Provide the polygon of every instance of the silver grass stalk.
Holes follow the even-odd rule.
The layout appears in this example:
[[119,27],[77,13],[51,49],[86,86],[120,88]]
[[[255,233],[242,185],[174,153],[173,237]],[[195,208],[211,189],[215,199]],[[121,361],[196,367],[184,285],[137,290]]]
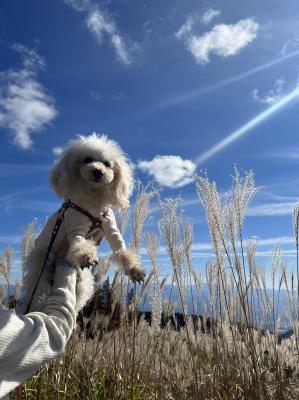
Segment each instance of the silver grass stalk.
[[193,227],[191,223],[189,223],[184,226],[184,230],[183,237],[184,235],[183,248],[185,258],[186,268],[186,273],[189,278],[189,280],[187,284],[190,288],[191,299],[192,305],[192,310],[193,314],[197,314],[198,311],[196,306],[195,299],[195,295],[193,292],[193,287],[195,282],[193,279],[193,272],[192,259],[191,254],[192,254],[193,232]]
[[224,217],[222,208],[221,203],[221,199],[216,186],[216,182],[210,182],[206,174],[205,176],[195,176],[196,186],[198,195],[201,202],[205,210],[211,240],[215,253],[217,259],[220,255],[223,247],[227,249],[228,243],[227,245],[224,229]]
[[8,273],[8,276],[10,271],[10,270],[13,263],[14,253],[14,252],[13,248],[9,247],[6,247],[4,251]]
[[21,284],[19,280],[16,280],[15,283],[15,289],[14,298],[15,302],[19,301],[20,297],[21,289]]
[[151,324],[153,331],[156,335],[161,332],[160,331],[160,326],[162,311],[162,294],[163,288],[155,286],[154,287],[152,291],[152,305],[151,309],[152,315]]
[[160,330],[160,326],[162,311],[162,294],[163,286],[161,287],[159,282],[160,268],[158,263],[158,259],[159,243],[157,236],[153,233],[147,233],[146,238],[146,245],[147,251],[151,261],[152,266],[153,280],[153,287],[151,291],[152,305],[151,310],[152,314],[152,318],[151,322],[153,331],[156,334],[158,334]]
[[247,210],[252,199],[261,188],[255,186],[254,178],[254,174],[252,170],[246,171],[245,172],[243,177],[241,177],[239,171],[235,166],[235,176],[233,176],[233,185],[232,194],[235,207],[237,222],[238,227],[239,231],[242,231]]
[[246,214],[251,200],[261,188],[255,186],[254,178],[254,174],[252,170],[248,171],[245,171],[244,176],[241,177],[239,171],[235,166],[235,174],[233,177],[232,200],[232,204],[234,205],[234,210],[236,229],[238,233],[239,237],[242,256],[243,274],[243,278],[241,274],[241,276],[244,280],[245,286],[247,286],[247,276],[245,268],[245,264],[243,242],[243,227],[245,219]]
[[148,231],[145,235],[145,243],[146,247],[152,266],[153,273],[155,278],[157,279],[160,273],[160,268],[158,262],[159,241],[157,236],[153,233]]
[[7,263],[4,257],[2,256],[0,256],[0,275],[2,275],[6,281],[7,282],[8,282],[9,276],[9,271]]
[[100,285],[103,281],[106,273],[110,267],[111,265],[111,258],[109,257],[98,257],[98,262],[93,271],[92,270],[95,280],[95,285]]
[[162,202],[160,201],[161,216],[160,225],[159,224],[161,235],[166,244],[167,250],[170,257],[172,266],[175,273],[178,273],[180,268],[182,264],[183,256],[183,242],[182,233],[183,219],[182,214],[177,212],[177,209],[180,198],[167,198]]
[[120,213],[117,213],[116,218],[117,225],[119,230],[122,235],[124,235],[129,220],[130,212],[131,211],[127,210]]
[[2,286],[0,286],[0,310],[3,309],[4,309],[4,303],[6,291],[4,287]]
[[[167,251],[169,255],[173,271],[172,284],[171,286],[170,297],[174,280],[177,284],[182,311],[185,322],[187,318],[186,295],[186,272],[184,269],[184,241],[183,237],[184,233],[184,226],[182,213],[177,210],[179,198],[174,199],[168,198],[162,202],[160,201],[161,216],[160,227],[161,235],[166,245]],[[195,385],[198,385],[197,376],[195,369],[195,360],[191,351],[191,361]],[[192,345],[191,342],[191,333],[187,326],[186,329],[186,333],[188,342],[188,346],[191,350]]]
[[37,235],[37,219],[34,218],[25,228],[24,234],[22,238],[21,249],[21,257],[23,274],[24,274],[24,270],[23,269],[26,263],[27,258],[34,245],[34,242]]
[[[225,279],[222,272],[223,270],[220,263],[222,253],[224,254],[231,269],[238,294],[240,305],[240,318],[248,328],[252,325],[249,303],[247,292],[246,274],[242,231],[245,215],[250,201],[257,190],[254,184],[253,175],[252,171],[246,172],[244,177],[240,177],[239,173],[235,168],[235,174],[232,189],[224,195],[224,206],[222,206],[221,197],[217,190],[215,183],[209,181],[206,174],[204,177],[196,176],[197,192],[206,212],[207,220],[211,238],[213,245],[217,262],[219,267],[218,272],[222,287],[226,308],[228,303],[225,288]],[[255,376],[259,374],[258,358],[254,344],[252,335],[250,335],[249,347],[253,361],[253,365]],[[241,254],[238,249],[237,234],[240,240]],[[221,301],[221,294],[219,291],[219,301]]]
[[138,251],[141,245],[142,238],[142,232],[145,221],[149,216],[151,211],[150,206],[150,201],[157,193],[157,191],[150,189],[152,188],[148,185],[144,187],[140,183],[135,204],[132,213],[132,235],[131,244],[132,248]]
[[161,214],[160,229],[161,235],[166,245],[167,251],[170,257],[173,273],[173,281],[177,283],[183,315],[186,315],[187,311],[186,303],[187,293],[186,287],[187,285],[187,276],[184,247],[186,246],[184,237],[185,233],[185,225],[182,212],[178,211],[178,204],[181,198],[171,199],[173,198],[168,198],[161,202],[160,201]]
[[297,202],[294,208],[293,217],[293,226],[295,235],[296,249],[296,265],[297,283],[297,300],[298,304],[297,315],[298,320],[299,318],[299,202]]
[[[225,218],[225,225],[230,241],[234,256],[234,262],[238,277],[240,294],[244,297],[249,319],[251,319],[249,308],[249,302],[247,294],[248,287],[247,282],[247,276],[245,264],[243,234],[243,227],[246,214],[251,200],[260,188],[256,187],[254,181],[254,175],[253,171],[246,171],[242,177],[235,166],[235,174],[233,177],[233,182],[231,190],[226,193]],[[238,255],[238,239],[240,242],[241,256]]]
[[10,270],[13,263],[14,251],[11,247],[6,247],[4,250],[4,257],[0,255],[0,275],[2,275],[6,282],[8,295],[9,295],[10,289],[10,284],[9,280]]

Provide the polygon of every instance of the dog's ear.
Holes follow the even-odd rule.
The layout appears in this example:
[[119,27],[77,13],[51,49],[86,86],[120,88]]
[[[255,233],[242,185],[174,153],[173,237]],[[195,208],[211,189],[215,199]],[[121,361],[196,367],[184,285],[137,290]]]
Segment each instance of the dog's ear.
[[67,153],[65,153],[56,161],[50,173],[50,183],[54,190],[57,194],[60,197],[65,198],[68,196],[70,181],[69,183],[68,164],[68,158],[69,158]]
[[114,196],[115,198],[114,205],[122,211],[129,207],[129,199],[131,194],[133,190],[134,183],[133,176],[133,169],[131,164],[124,156],[115,162],[114,169],[115,176],[114,179]]

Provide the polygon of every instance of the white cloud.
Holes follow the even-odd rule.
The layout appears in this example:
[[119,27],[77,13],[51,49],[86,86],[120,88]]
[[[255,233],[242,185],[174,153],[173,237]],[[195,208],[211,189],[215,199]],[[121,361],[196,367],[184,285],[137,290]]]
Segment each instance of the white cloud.
[[259,24],[252,19],[248,18],[237,22],[236,24],[221,24],[215,25],[211,31],[205,33],[201,36],[195,36],[192,29],[193,23],[190,19],[189,25],[183,26],[175,35],[180,39],[184,39],[187,48],[192,54],[198,63],[203,64],[210,63],[210,54],[215,54],[223,57],[227,57],[236,55],[245,47],[256,38],[259,27]]
[[[265,238],[263,239],[259,238],[255,238],[255,241],[256,245],[261,247],[264,246],[268,246],[275,247],[278,245],[282,246],[283,245],[294,244],[294,242],[295,240],[293,236],[283,236],[279,237]],[[245,245],[247,245],[249,241],[247,241],[249,240],[245,241]]]
[[119,60],[125,64],[130,64],[131,62],[131,57],[127,48],[122,37],[118,34],[113,34],[111,37],[111,42],[114,47]]
[[23,61],[23,68],[19,70],[11,70],[0,72],[0,127],[7,129],[13,134],[13,138],[14,143],[23,149],[27,149],[31,147],[33,143],[31,138],[31,134],[40,131],[57,116],[57,111],[54,104],[54,99],[48,94],[43,86],[37,79],[37,74],[38,70],[44,67],[44,60],[33,50],[21,45],[14,45],[13,49],[17,51],[22,55]]
[[299,148],[297,147],[291,147],[289,148],[283,148],[277,149],[270,151],[265,154],[263,154],[263,157],[265,157],[265,155],[269,157],[278,158],[289,161],[299,161]]
[[212,9],[208,9],[203,15],[195,14],[190,15],[187,19],[186,21],[181,27],[178,32],[175,33],[175,36],[180,39],[183,38],[188,38],[188,36],[193,35],[193,29],[194,25],[198,22],[200,22],[206,25],[210,23],[213,19],[221,14],[221,11]]
[[[288,256],[292,256],[296,250],[292,250],[285,248],[294,244],[294,240],[295,240],[293,236],[283,236],[279,237],[264,238],[254,237],[250,239],[243,240],[243,247],[245,257],[247,254],[246,249],[250,241],[254,241],[258,250],[255,253],[256,256],[271,256],[274,249],[278,246],[280,246],[282,250],[282,254]],[[214,257],[213,246],[211,242],[196,242],[192,244],[192,258],[201,258]],[[167,254],[167,248],[164,246],[160,246],[158,254],[160,255],[159,260],[163,255]],[[147,255],[147,252],[145,248],[141,248],[141,254]],[[237,251],[241,252],[241,245],[238,241],[237,247]],[[264,250],[260,250],[258,249],[264,248]]]
[[[34,194],[42,192],[47,190],[47,186],[45,185],[43,186],[31,187],[25,190],[22,190],[15,192],[10,193],[3,195],[0,196],[0,213],[11,214],[14,210],[18,209],[22,209],[26,202],[27,202],[26,198],[29,196],[33,196],[34,198]],[[36,209],[32,208],[33,211],[36,211]]]
[[199,37],[195,36],[191,37],[188,44],[188,48],[195,58],[197,62],[204,64],[210,62],[210,55],[213,53],[220,56],[227,57],[232,56],[237,54],[253,40],[256,38],[259,26],[254,20],[250,19],[241,20],[235,24],[221,24],[217,25],[210,31]]
[[109,37],[110,41],[116,52],[118,58],[121,63],[129,65],[131,62],[131,57],[128,49],[122,37],[117,33],[117,29],[115,23],[99,9],[95,9],[90,12],[87,18],[86,22],[87,26],[90,31],[95,37],[99,44],[101,44],[104,33]]
[[192,251],[199,251],[212,250],[213,248],[213,246],[211,242],[205,242],[207,243],[201,242],[203,243],[197,242],[192,244]]
[[[271,199],[276,201],[269,202],[262,204],[252,206],[248,209],[247,216],[250,217],[258,217],[277,216],[281,216],[292,215],[294,210],[295,205],[298,201],[298,198],[294,196],[279,196],[268,193],[266,195],[270,195]],[[200,205],[199,198],[193,198],[195,199],[183,200],[180,204],[181,207],[195,206]],[[297,159],[299,159],[299,154],[297,154]],[[297,184],[293,184],[296,188]]]
[[[278,237],[263,238],[255,237],[250,238],[252,239],[247,239],[243,240],[243,247],[246,248],[251,240],[255,242],[257,248],[263,247],[267,247],[270,249],[274,248],[279,245],[279,246],[288,245],[293,245],[295,240],[296,239],[292,236],[282,236]],[[213,250],[213,246],[211,242],[197,242],[192,245],[192,251],[200,251]],[[241,245],[239,241],[237,245],[238,246],[238,250],[240,250]]]
[[122,93],[121,92],[114,94],[112,97],[112,99],[116,102],[121,102],[125,100],[126,98],[126,96]]
[[130,46],[128,46],[123,37],[119,34],[118,29],[115,23],[110,16],[99,8],[99,7],[90,0],[63,0],[65,3],[77,11],[87,12],[87,16],[85,21],[86,25],[89,30],[93,35],[98,43],[101,44],[105,36],[108,37],[109,40],[116,53],[118,60],[122,63],[128,65],[132,62],[131,52],[137,47],[136,43]]
[[53,153],[55,156],[59,156],[61,155],[63,151],[63,147],[57,146],[52,148]]
[[[30,175],[44,174],[48,172],[51,166],[46,164],[28,164],[6,163],[0,163],[0,177],[12,177]],[[1,202],[1,198],[0,196],[0,200]]]
[[276,80],[273,88],[262,96],[259,95],[259,90],[255,88],[252,92],[252,96],[255,101],[259,103],[270,105],[274,104],[275,103],[280,100],[283,96],[284,86],[285,88],[286,82],[284,76],[282,76]]
[[179,39],[181,39],[191,34],[192,34],[193,28],[194,23],[196,18],[193,16],[189,16],[186,21],[181,27],[178,32],[175,33],[175,36]]
[[23,61],[23,65],[26,69],[31,71],[35,71],[39,69],[43,69],[45,67],[45,63],[44,58],[39,55],[35,50],[28,48],[25,46],[17,43],[12,46],[12,49],[16,51],[21,54]]
[[24,210],[33,211],[36,213],[44,213],[50,215],[56,211],[57,210],[58,210],[61,205],[61,203],[57,202],[44,201],[34,200],[27,200],[20,202],[23,203],[18,205],[15,207]]
[[202,15],[201,20],[201,22],[205,24],[209,24],[212,20],[221,14],[221,10],[209,9]]
[[283,56],[288,52],[289,48],[294,49],[294,48],[298,48],[299,44],[299,38],[292,38],[294,39],[290,39],[285,42],[282,49],[280,53],[281,56]]
[[88,9],[90,5],[90,0],[63,0],[65,3],[73,8],[77,11],[84,11]]
[[111,35],[115,32],[116,28],[114,23],[111,19],[110,21],[107,16],[104,16],[103,12],[98,9],[94,9],[96,10],[91,11],[88,16],[86,22],[88,28],[94,35],[99,43],[100,45],[101,43],[103,38],[103,34],[106,33],[109,35]]
[[96,101],[98,101],[103,100],[103,96],[101,92],[97,90],[91,90],[90,92],[90,96]]
[[[212,258],[216,255],[212,252],[204,252],[200,253],[198,252],[194,252],[196,253],[192,253],[192,258],[195,259],[199,259],[203,258],[204,259],[208,258]],[[255,253],[255,257],[271,257],[273,254],[273,249],[269,249],[269,250],[260,251],[256,251]],[[296,257],[296,250],[281,250],[281,253],[284,258],[292,258]],[[244,252],[243,250],[243,254],[246,258],[247,254],[246,249]]]
[[11,245],[20,244],[22,239],[21,236],[16,236],[10,235],[12,236],[0,236],[0,243],[3,243],[7,245]]
[[257,217],[264,216],[277,216],[292,215],[294,210],[294,207],[296,203],[294,200],[293,202],[289,202],[271,203],[260,205],[250,207],[248,211],[248,216],[253,216]]
[[150,161],[139,161],[137,167],[143,171],[154,177],[154,178],[160,185],[168,187],[176,188],[184,186],[192,182],[193,178],[192,177],[196,169],[196,165],[190,160],[184,160],[179,156],[166,155],[164,156],[158,155]]

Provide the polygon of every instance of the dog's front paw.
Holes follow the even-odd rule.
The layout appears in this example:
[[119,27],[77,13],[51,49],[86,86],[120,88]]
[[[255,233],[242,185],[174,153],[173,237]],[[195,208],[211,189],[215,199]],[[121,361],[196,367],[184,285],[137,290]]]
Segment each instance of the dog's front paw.
[[128,275],[132,282],[139,282],[137,283],[143,282],[146,274],[141,265],[133,265],[135,266],[131,266],[128,271]]
[[98,258],[96,257],[90,257],[89,255],[85,255],[83,258],[82,263],[81,261],[80,265],[82,269],[84,268],[95,267],[98,263]]
[[124,250],[126,249],[115,252],[112,257],[112,261],[119,265],[127,276],[134,282],[139,282],[144,281],[145,273],[140,263],[140,259],[138,255],[134,251],[130,250]]
[[96,250],[96,247],[93,242],[87,240],[83,242],[78,242],[71,245],[67,255],[66,258],[68,261],[79,267],[83,268],[93,266],[97,264],[98,262]]

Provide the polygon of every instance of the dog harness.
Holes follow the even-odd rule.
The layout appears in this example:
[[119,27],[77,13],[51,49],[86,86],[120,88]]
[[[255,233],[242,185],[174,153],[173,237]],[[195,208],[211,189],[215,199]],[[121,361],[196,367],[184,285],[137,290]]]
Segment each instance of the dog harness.
[[[44,270],[55,240],[61,225],[64,220],[64,215],[66,211],[70,208],[72,208],[79,212],[83,214],[91,220],[91,226],[86,236],[90,235],[94,231],[102,228],[102,220],[95,217],[86,210],[82,208],[74,203],[69,199],[63,203],[61,207],[58,211],[58,216],[56,221],[52,232],[50,241],[43,264],[41,271],[33,291],[30,300],[26,309],[25,314],[29,312],[32,302],[35,293]],[[108,209],[103,213],[103,217],[107,216]],[[87,266],[81,266],[82,269]],[[100,241],[97,244],[99,245]]]

